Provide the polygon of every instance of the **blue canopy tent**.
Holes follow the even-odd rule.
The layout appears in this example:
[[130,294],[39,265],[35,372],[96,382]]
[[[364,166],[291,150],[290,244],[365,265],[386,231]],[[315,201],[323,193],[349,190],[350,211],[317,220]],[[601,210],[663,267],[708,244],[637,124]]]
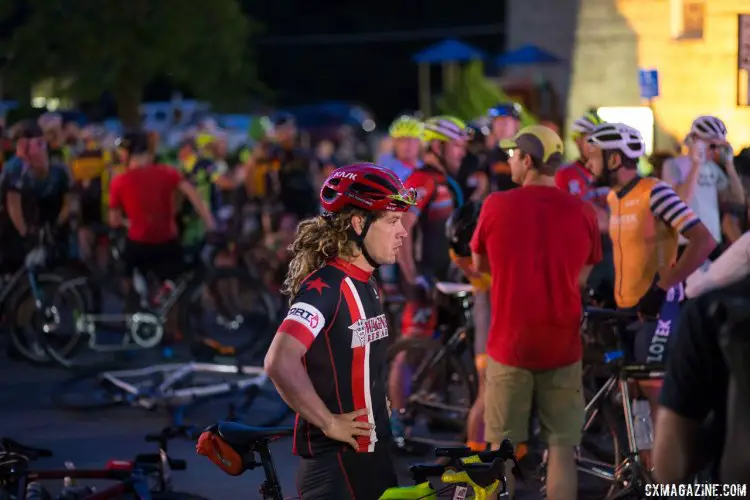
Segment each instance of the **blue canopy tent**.
[[[512,67],[524,67],[542,65],[554,65],[564,62],[560,57],[535,45],[528,44],[504,53],[494,58],[494,62],[496,66],[502,69]],[[555,114],[555,98],[549,83],[539,70],[533,70],[533,76],[534,86],[540,91],[533,100],[537,103],[529,103],[532,107],[544,112],[544,114]]]
[[554,64],[562,62],[560,58],[551,53],[540,48],[534,45],[525,45],[517,49],[507,52],[496,57],[494,61],[496,65],[501,67],[518,66],[522,66],[538,64]]
[[429,69],[431,64],[443,64],[443,72],[444,88],[451,88],[457,79],[458,63],[480,59],[484,59],[488,56],[479,49],[455,39],[447,39],[432,45],[413,55],[413,59],[419,66],[419,92],[420,110],[424,116],[430,116],[430,73]]
[[487,56],[482,51],[472,46],[454,39],[447,39],[443,41],[428,47],[413,55],[413,60],[418,63],[437,64],[449,62],[464,62],[484,58]]

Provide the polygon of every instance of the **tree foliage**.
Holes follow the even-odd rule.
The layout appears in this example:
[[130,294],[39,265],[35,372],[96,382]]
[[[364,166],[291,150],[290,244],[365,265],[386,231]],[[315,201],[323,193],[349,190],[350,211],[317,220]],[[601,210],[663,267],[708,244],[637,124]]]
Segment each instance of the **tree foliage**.
[[207,98],[232,96],[247,90],[256,80],[248,54],[248,37],[254,28],[243,13],[237,0],[26,0],[28,11],[25,21],[15,29],[4,50],[11,57],[4,72],[15,83],[27,86],[51,78],[66,88],[60,89],[76,99],[96,99],[105,91],[113,92],[123,123],[132,125],[138,122],[138,110],[144,86],[156,76],[165,76],[175,83],[186,86],[198,96]]
[[[455,116],[467,121],[485,115],[489,108],[499,103],[511,101],[511,99],[500,87],[485,76],[483,61],[477,60],[469,63],[463,68],[454,88],[444,93],[437,101],[437,107],[441,113]],[[538,122],[536,118],[526,111],[525,106],[522,115],[522,122],[524,126]]]

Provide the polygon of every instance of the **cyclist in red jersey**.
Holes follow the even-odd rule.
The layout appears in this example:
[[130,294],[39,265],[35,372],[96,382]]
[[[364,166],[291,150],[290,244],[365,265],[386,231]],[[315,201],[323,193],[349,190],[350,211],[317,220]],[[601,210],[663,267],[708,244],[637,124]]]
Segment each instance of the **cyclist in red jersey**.
[[455,209],[462,205],[462,190],[453,177],[458,171],[465,155],[469,135],[466,124],[457,118],[442,116],[426,120],[424,128],[424,136],[428,144],[424,157],[424,165],[413,172],[405,181],[406,187],[416,189],[417,203],[404,217],[404,228],[414,237],[406,239],[400,253],[398,263],[405,282],[409,299],[404,309],[401,334],[409,336],[432,334],[436,325],[435,312],[428,299],[432,280],[445,280],[451,265],[450,246],[445,233],[445,224]]
[[573,122],[573,138],[579,152],[579,158],[572,163],[563,166],[555,173],[555,181],[558,187],[579,198],[586,199],[595,194],[591,192],[596,188],[595,177],[586,165],[588,156],[587,152],[590,146],[587,141],[589,135],[596,127],[605,122],[594,112],[589,112]]
[[[424,137],[427,142],[423,166],[415,170],[405,181],[405,187],[415,189],[417,194],[416,205],[403,216],[403,225],[410,237],[405,239],[398,259],[399,267],[404,283],[407,299],[402,316],[401,334],[405,336],[431,336],[437,327],[437,311],[431,299],[433,280],[446,280],[451,267],[450,246],[446,233],[446,223],[455,209],[462,205],[462,190],[453,177],[458,171],[465,155],[469,133],[466,124],[457,118],[446,116],[440,116],[426,120],[424,128]],[[389,380],[389,394],[394,410],[391,423],[398,445],[403,445],[404,428],[401,417],[405,408],[405,397],[404,393],[405,359],[398,358],[392,362]]]
[[378,499],[387,488],[398,484],[390,452],[391,434],[386,396],[387,354],[389,330],[373,272],[379,265],[393,264],[406,232],[401,224],[402,214],[415,203],[416,193],[405,188],[399,178],[391,171],[371,164],[358,164],[339,168],[325,180],[319,196],[325,214],[300,222],[292,249],[293,256],[284,286],[284,292],[291,296],[291,306],[270,347],[265,360],[265,369],[286,402],[296,413],[293,453],[301,456],[297,484],[301,500]]
[[154,157],[148,134],[141,132],[133,132],[126,135],[121,142],[128,155],[128,170],[114,178],[110,186],[109,215],[109,224],[114,230],[123,227],[123,213],[128,216],[127,235],[123,256],[130,275],[136,267],[143,273],[151,272],[161,279],[174,279],[181,270],[183,259],[176,226],[176,195],[179,190],[188,199],[205,223],[208,232],[216,228],[213,216],[193,186],[183,178],[179,171],[169,166],[154,163]]

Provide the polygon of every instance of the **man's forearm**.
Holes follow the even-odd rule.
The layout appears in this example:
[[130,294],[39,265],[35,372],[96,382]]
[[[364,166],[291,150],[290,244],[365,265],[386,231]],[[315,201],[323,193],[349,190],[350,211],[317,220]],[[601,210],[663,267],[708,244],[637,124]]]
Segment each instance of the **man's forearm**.
[[734,203],[741,204],[745,202],[745,196],[743,187],[742,182],[740,178],[733,165],[729,165],[726,169],[725,168],[729,182],[729,193]]
[[678,261],[661,279],[659,285],[666,290],[684,281],[703,264],[716,246],[716,242],[711,238],[696,240],[690,240],[686,247],[684,252]]
[[403,240],[397,260],[399,268],[407,283],[414,284],[416,280],[417,276],[416,264],[415,264],[413,255],[413,246],[411,238],[408,237]]
[[64,199],[63,203],[56,222],[58,226],[62,226],[68,221],[70,214],[70,208],[71,204],[69,195],[66,195]]
[[684,182],[673,186],[676,193],[685,203],[688,203],[693,194],[701,165],[693,164],[687,177]]
[[12,223],[20,236],[24,237],[28,234],[28,229],[23,215],[22,210],[10,207],[8,212]]
[[288,406],[298,413],[308,422],[321,429],[325,429],[330,423],[333,416],[317,393],[300,359],[281,361],[281,365],[267,371],[279,393]]

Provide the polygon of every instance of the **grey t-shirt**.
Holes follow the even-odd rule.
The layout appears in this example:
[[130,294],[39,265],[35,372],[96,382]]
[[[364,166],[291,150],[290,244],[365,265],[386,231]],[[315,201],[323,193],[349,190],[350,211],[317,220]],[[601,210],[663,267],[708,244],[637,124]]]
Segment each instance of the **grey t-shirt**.
[[[700,219],[718,243],[722,241],[721,230],[721,219],[719,207],[719,192],[726,190],[729,184],[728,178],[722,169],[712,160],[701,165],[693,192],[689,199],[684,200]],[[690,172],[692,162],[688,156],[680,156],[666,161],[663,168],[663,180],[673,186],[685,183]],[[688,241],[680,235],[680,244],[684,244]]]

